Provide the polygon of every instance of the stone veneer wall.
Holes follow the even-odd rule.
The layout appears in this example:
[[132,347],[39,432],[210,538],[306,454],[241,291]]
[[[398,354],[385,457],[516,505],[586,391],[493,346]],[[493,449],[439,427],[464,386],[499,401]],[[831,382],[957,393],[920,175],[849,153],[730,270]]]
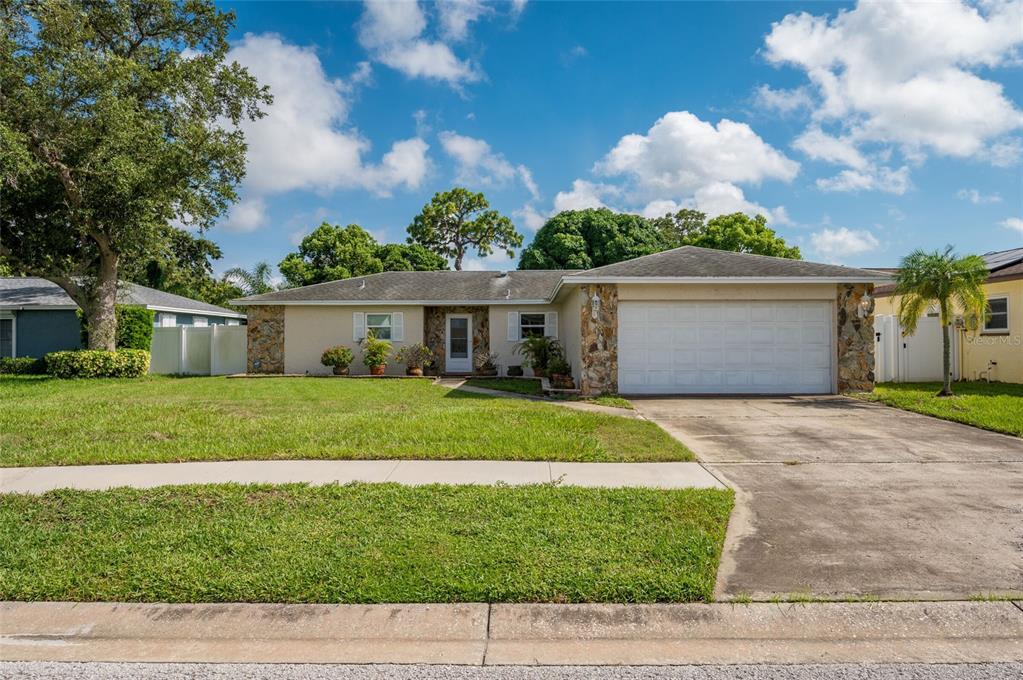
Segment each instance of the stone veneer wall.
[[285,330],[284,307],[279,305],[271,306],[251,306],[246,309],[247,321],[247,373],[283,374],[284,370],[284,352]]
[[[838,376],[837,387],[839,392],[860,391],[873,391],[875,380],[875,359],[874,354],[875,342],[873,284],[839,284],[837,295],[837,348]],[[867,316],[860,318],[861,303],[865,298],[869,300],[866,308]]]
[[[615,284],[595,284],[582,286],[584,300],[580,310],[581,318],[581,364],[580,389],[582,394],[589,395],[604,393],[616,393],[618,389],[618,289]],[[593,300],[595,293],[599,301],[599,305],[594,305]]]
[[424,308],[424,344],[431,348],[437,357],[435,368],[442,375],[446,370],[445,360],[446,348],[446,314],[472,314],[473,350],[473,366],[477,365],[475,358],[490,349],[490,333],[489,310],[488,306],[436,306]]

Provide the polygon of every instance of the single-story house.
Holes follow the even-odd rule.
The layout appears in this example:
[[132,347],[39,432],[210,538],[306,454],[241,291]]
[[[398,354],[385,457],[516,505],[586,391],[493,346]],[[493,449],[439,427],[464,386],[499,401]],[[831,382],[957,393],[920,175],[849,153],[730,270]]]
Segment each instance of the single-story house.
[[[963,326],[958,327],[958,376],[972,380],[984,377],[1003,382],[1023,383],[1023,247],[1009,250],[990,252],[982,256],[989,271],[984,287],[990,312],[982,325],[975,331],[969,331]],[[894,285],[890,284],[876,287],[877,314],[897,315],[901,297],[894,294]],[[940,343],[940,336],[934,335],[934,342]]]
[[[886,274],[853,268],[687,246],[585,271],[478,271],[388,272],[251,296],[233,302],[248,310],[248,372],[275,374],[327,374],[319,359],[325,348],[343,343],[356,351],[353,373],[364,372],[357,343],[371,330],[395,344],[424,343],[436,352],[442,374],[467,374],[473,370],[473,356],[497,352],[501,369],[523,363],[515,348],[524,336],[541,333],[560,340],[582,393],[667,394],[797,394],[872,389],[874,380],[873,285],[890,280]],[[387,373],[400,374],[403,367],[392,362]]]
[[[0,357],[41,357],[48,352],[81,348],[81,325],[76,313],[78,306],[66,292],[56,284],[45,279],[32,277],[1,277],[0,282]],[[244,323],[245,315],[225,308],[132,283],[121,282],[118,303],[143,306],[155,312],[154,325],[162,327],[179,325],[202,326],[221,324],[236,325]]]

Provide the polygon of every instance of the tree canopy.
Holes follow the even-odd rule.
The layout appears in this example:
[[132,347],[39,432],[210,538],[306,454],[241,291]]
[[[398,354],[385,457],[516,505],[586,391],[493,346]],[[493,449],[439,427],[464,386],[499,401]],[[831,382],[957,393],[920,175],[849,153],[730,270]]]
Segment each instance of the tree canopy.
[[661,236],[649,221],[638,215],[614,212],[605,208],[562,212],[549,219],[536,234],[533,241],[522,253],[518,269],[587,269],[617,262],[665,250]]
[[417,244],[380,244],[366,231],[354,223],[345,227],[324,223],[303,239],[297,251],[289,254],[279,263],[279,269],[290,286],[299,286],[372,274],[384,271],[429,271],[447,269],[447,260]]
[[47,278],[61,286],[81,308],[90,325],[89,347],[96,349],[114,349],[116,286],[122,263],[149,262],[167,247],[167,224],[176,220],[200,230],[213,224],[237,197],[235,190],[245,171],[245,144],[238,123],[260,117],[271,96],[237,63],[225,63],[234,14],[220,11],[208,0],[154,0],[150,2],[40,2],[12,0],[0,4],[0,174],[5,200],[0,201],[1,255],[18,271]]
[[652,222],[663,240],[666,248],[673,248],[685,245],[801,260],[801,254],[798,247],[790,246],[767,225],[766,219],[762,214],[752,217],[740,212],[718,216],[708,221],[704,213],[689,209],[684,209],[675,213],[656,218]]
[[489,203],[482,193],[474,193],[464,188],[457,187],[449,191],[437,193],[408,227],[409,243],[419,245],[440,256],[453,259],[455,270],[461,270],[465,253],[474,249],[479,257],[489,256],[496,249],[504,249],[510,258],[514,256],[514,249],[522,246],[523,238],[516,230],[510,219],[491,209]]

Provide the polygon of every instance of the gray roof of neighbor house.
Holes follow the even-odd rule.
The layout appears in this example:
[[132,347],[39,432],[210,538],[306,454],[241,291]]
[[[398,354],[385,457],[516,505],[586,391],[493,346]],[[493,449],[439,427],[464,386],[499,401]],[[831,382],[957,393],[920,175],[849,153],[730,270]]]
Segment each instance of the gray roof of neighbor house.
[[711,279],[715,278],[788,279],[817,278],[828,279],[884,281],[889,278],[882,273],[836,265],[688,246],[678,248],[575,273],[565,279],[567,283],[575,279],[608,278],[660,278]]
[[570,272],[558,270],[500,271],[434,271],[424,272],[394,271],[282,290],[240,299],[238,304],[255,304],[347,302],[402,302],[435,304],[498,303],[509,301],[520,303],[524,300],[542,302],[547,300],[563,277]]
[[[74,309],[78,306],[68,294],[56,284],[45,279],[33,277],[2,277],[0,281],[0,309],[40,308],[67,309]],[[244,318],[245,315],[229,309],[128,282],[120,282],[117,302],[121,304],[142,305],[154,310],[238,318]]]

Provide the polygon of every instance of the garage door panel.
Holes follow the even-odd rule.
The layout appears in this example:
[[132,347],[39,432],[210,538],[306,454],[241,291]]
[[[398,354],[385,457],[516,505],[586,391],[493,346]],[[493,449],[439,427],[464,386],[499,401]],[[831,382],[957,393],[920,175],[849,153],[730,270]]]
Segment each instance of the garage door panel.
[[649,303],[624,301],[620,303],[619,362],[619,390],[625,393],[826,393],[831,391],[833,371],[832,324],[833,307],[830,302],[770,301],[742,301]]

